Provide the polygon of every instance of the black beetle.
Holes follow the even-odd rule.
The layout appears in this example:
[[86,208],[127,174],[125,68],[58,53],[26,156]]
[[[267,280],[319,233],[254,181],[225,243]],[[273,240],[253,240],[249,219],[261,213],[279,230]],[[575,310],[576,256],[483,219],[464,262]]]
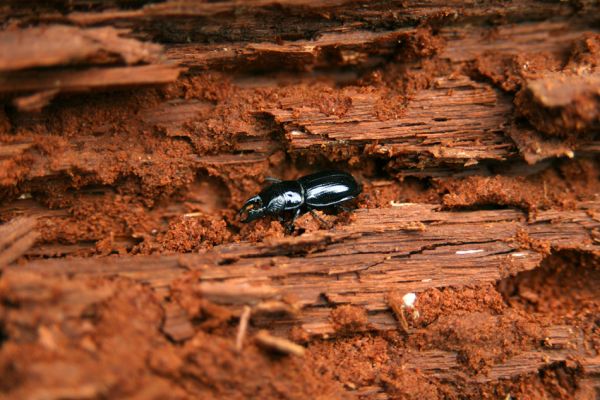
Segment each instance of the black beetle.
[[362,188],[350,174],[339,171],[325,171],[305,176],[293,181],[282,181],[270,178],[275,183],[264,189],[257,195],[247,200],[237,214],[241,215],[246,212],[248,216],[240,221],[247,222],[269,215],[278,217],[283,222],[283,214],[288,211],[293,213],[292,219],[288,229],[293,232],[294,221],[301,214],[310,211],[315,217],[314,210],[325,209],[335,207],[340,207],[342,203],[357,197]]

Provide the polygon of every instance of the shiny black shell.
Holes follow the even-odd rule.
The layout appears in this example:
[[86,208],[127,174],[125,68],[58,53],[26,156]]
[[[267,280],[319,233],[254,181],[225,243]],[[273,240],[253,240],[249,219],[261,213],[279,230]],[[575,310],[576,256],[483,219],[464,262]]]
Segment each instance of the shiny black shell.
[[312,209],[321,209],[331,207],[352,199],[360,194],[361,188],[351,174],[339,171],[325,171],[305,176],[297,180],[304,190],[304,203],[307,208]]
[[300,207],[304,204],[304,196],[302,187],[298,181],[283,181],[274,184],[262,190],[259,194],[259,196],[262,200],[266,213],[276,215],[281,212],[296,209]]
[[296,218],[303,213],[317,209],[335,208],[345,202],[354,198],[361,192],[362,188],[350,174],[339,171],[325,171],[305,176],[297,180],[287,181],[279,181],[263,189],[259,194],[248,199],[238,212],[242,222],[249,222],[267,215],[276,216],[281,220],[285,219],[285,214],[291,214],[291,221],[287,227],[293,232],[293,225]]

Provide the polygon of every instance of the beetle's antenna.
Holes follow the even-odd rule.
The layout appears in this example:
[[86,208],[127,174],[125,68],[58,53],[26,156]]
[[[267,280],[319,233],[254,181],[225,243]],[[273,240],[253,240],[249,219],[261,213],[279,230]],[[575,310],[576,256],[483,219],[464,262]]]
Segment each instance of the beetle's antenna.
[[269,176],[268,176],[264,178],[264,181],[269,182],[278,183],[283,181],[281,179]]

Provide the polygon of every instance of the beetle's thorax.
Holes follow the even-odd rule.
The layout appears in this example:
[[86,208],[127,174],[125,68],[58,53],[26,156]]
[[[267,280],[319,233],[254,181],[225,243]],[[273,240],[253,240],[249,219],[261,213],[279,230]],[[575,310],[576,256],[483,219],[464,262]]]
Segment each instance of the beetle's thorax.
[[304,190],[299,182],[295,181],[282,181],[266,188],[259,194],[262,200],[265,208],[266,213],[274,215],[285,211],[297,209],[303,205],[304,201]]

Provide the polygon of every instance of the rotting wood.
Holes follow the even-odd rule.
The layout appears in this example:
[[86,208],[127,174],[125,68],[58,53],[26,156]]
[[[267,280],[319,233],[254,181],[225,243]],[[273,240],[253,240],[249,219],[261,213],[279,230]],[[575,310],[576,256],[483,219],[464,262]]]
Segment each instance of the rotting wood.
[[[384,170],[391,175],[424,177],[487,173],[485,160],[504,160],[500,168],[519,169],[518,155],[531,164],[553,157],[573,157],[600,151],[594,138],[549,139],[526,124],[515,123],[511,94],[556,67],[551,62],[532,76],[526,70],[538,53],[555,54],[559,69],[581,35],[597,30],[597,4],[582,3],[530,1],[481,5],[435,1],[425,3],[282,0],[275,7],[271,1],[213,2],[169,1],[136,9],[132,3],[124,10],[106,8],[122,4],[95,2],[92,13],[64,14],[73,9],[85,10],[91,3],[80,0],[59,3],[63,12],[48,14],[49,5],[40,5],[39,13],[20,13],[24,20],[6,20],[11,3],[0,11],[8,28],[52,21],[94,25],[108,23],[129,28],[137,39],[165,41],[166,56],[197,67],[241,71],[268,66],[268,70],[316,68],[329,80],[339,66],[353,66],[351,79],[331,85],[331,97],[345,97],[345,82],[375,91],[370,103],[396,104],[400,107],[367,120],[369,129],[386,124],[403,124],[406,110],[421,118],[425,113],[410,107],[419,96],[439,96],[453,107],[463,93],[441,93],[436,86],[419,86],[414,94],[400,90],[368,81],[375,65],[409,64],[432,57],[434,62],[454,71],[428,76],[434,84],[469,79],[471,100],[446,121],[444,114],[395,136],[374,141],[367,136],[347,140],[360,161],[378,159],[390,162]],[[390,286],[419,291],[430,287],[493,281],[502,276],[538,266],[545,253],[544,246],[597,252],[598,204],[578,204],[575,210],[549,210],[530,217],[513,210],[450,213],[396,202],[391,210],[357,211],[355,221],[327,232],[307,232],[302,237],[275,240],[256,246],[244,243],[217,247],[208,253],[178,256],[108,258],[91,260],[35,261],[23,269],[9,267],[2,281],[4,294],[26,294],[25,299],[38,299],[37,312],[15,311],[9,325],[14,327],[25,321],[44,346],[49,343],[45,321],[56,322],[65,316],[75,319],[113,293],[98,289],[98,281],[104,282],[104,290],[123,280],[90,279],[90,286],[83,284],[86,276],[123,276],[153,288],[160,298],[166,298],[174,282],[185,277],[193,296],[209,298],[239,312],[250,303],[263,312],[252,313],[252,323],[282,334],[292,326],[300,326],[313,335],[335,335],[330,319],[332,308],[349,303],[369,310],[369,329],[398,329],[384,298]],[[206,116],[214,109],[230,107],[222,99],[212,103],[187,98],[190,90],[184,101],[170,99],[152,110],[135,110],[149,125],[138,124],[91,126],[82,124],[78,132],[65,133],[60,149],[16,142],[0,148],[8,166],[22,159],[34,165],[26,174],[2,180],[28,196],[30,180],[74,180],[77,196],[83,183],[113,184],[117,190],[124,173],[139,178],[158,170],[147,155],[177,145],[181,136],[192,142],[205,133],[204,125],[194,131],[189,126],[200,121],[225,126],[239,136],[238,141],[225,151],[202,153],[202,146],[170,154],[171,163],[162,163],[184,174],[195,169],[212,171],[233,169],[251,163],[269,163],[269,155],[283,144],[249,122],[242,128],[228,126],[229,120],[213,122]],[[492,367],[488,375],[466,379],[484,384],[525,376],[556,363],[581,363],[584,380],[597,378],[600,362],[570,346],[569,327],[551,327],[547,342],[552,348],[531,348]],[[348,144],[326,137],[338,114],[318,109],[316,121],[325,121],[323,126],[305,125],[325,133],[311,137],[308,147],[294,147],[306,132],[293,124],[308,104],[293,107],[296,113],[280,124],[288,134],[287,150],[327,157],[329,146]],[[404,361],[430,378],[458,382],[466,377],[456,353],[411,350]],[[171,300],[162,304],[165,316],[161,330],[174,341],[186,341],[199,329],[182,308]],[[417,25],[426,30],[431,22],[433,37],[447,41],[439,53],[426,52],[409,61],[406,43],[393,43]],[[113,158],[116,152],[101,143],[126,138],[142,143],[149,126],[168,137],[153,148],[142,146]],[[31,128],[12,109],[9,121],[0,125],[7,132],[36,132],[37,140],[60,134],[61,122]],[[21,215],[68,216],[70,210],[48,210],[36,199],[2,206],[1,213],[14,206]],[[49,89],[13,100],[19,110],[35,111],[45,106],[58,91]],[[75,247],[95,244],[91,239],[73,246],[53,242],[28,254],[42,256],[67,254]],[[112,386],[101,378],[86,392],[62,392],[63,396],[80,397],[104,395]],[[255,108],[254,115],[278,121],[270,112],[283,113],[290,111],[276,103]],[[385,396],[385,389],[371,386],[356,391],[367,396]],[[353,110],[355,97],[361,107],[360,97],[350,90],[351,107],[338,117],[361,114]],[[486,102],[476,96],[494,91],[497,100]],[[454,130],[437,132],[438,126],[454,122]],[[424,141],[407,149],[402,144],[425,137]],[[383,71],[379,78],[396,80],[399,76]],[[319,80],[306,74],[297,78],[304,83]],[[421,130],[417,139],[404,136],[409,130]],[[567,22],[529,22],[555,17]],[[68,112],[62,118],[78,121],[84,119]],[[477,120],[469,119],[472,108],[479,112]],[[54,366],[36,370],[42,375],[53,370]],[[73,369],[86,370],[85,366],[72,363]],[[118,167],[106,168],[107,164],[118,161]],[[264,80],[252,88],[258,93]],[[59,114],[65,103],[57,100]],[[273,79],[266,90],[278,85]],[[112,53],[110,63],[121,56]],[[43,319],[48,312],[57,318]]]
[[358,31],[326,33],[314,40],[299,40],[276,43],[265,42],[242,44],[223,44],[171,45],[166,52],[167,57],[187,67],[193,67],[209,69],[248,69],[257,68],[264,69],[274,64],[277,68],[296,69],[357,65],[370,66],[381,63],[385,57],[393,56],[398,50],[399,44],[415,33],[415,29],[401,29],[401,30],[382,32]]
[[[378,96],[356,90],[346,90],[342,95],[349,101],[347,111],[332,115],[324,113],[320,105],[307,105],[293,95],[280,99],[280,107],[264,110],[284,127],[291,151],[304,151],[310,149],[335,146],[338,150],[340,146],[363,145],[368,153],[381,157],[420,157],[417,163],[421,166],[443,162],[468,166],[486,160],[505,160],[519,155],[510,137],[527,135],[528,128],[521,135],[521,129],[513,125],[512,118],[513,109],[512,101],[485,84],[475,82],[466,77],[437,78],[431,88],[419,91],[403,108],[398,104],[397,116],[379,118],[382,103]],[[571,156],[575,150],[584,151],[594,146],[594,140],[569,145],[563,144],[559,150],[549,149],[545,141],[540,139],[545,151],[534,149],[537,159],[529,155],[531,151],[519,141],[519,149],[524,149],[527,161],[538,160],[553,156]],[[431,161],[427,162],[424,155],[429,155]]]
[[[374,95],[356,91],[346,94],[351,105],[346,113],[339,115],[328,115],[323,113],[318,106],[307,106],[294,97],[280,99],[281,108],[264,110],[286,128],[291,150],[303,150],[311,147],[344,143],[378,143],[370,146],[369,151],[380,156],[392,157],[409,154],[429,154],[435,158],[463,163],[471,159],[504,159],[515,154],[513,145],[501,132],[508,123],[512,105],[489,86],[475,82],[465,77],[454,79],[443,78],[436,80],[432,88],[420,91],[408,104],[405,109],[398,110],[401,116],[394,118],[377,118],[381,104]],[[453,138],[452,145],[445,146],[448,136]]]
[[[469,378],[480,383],[486,383],[504,379],[510,379],[520,375],[535,373],[540,369],[557,362],[563,362],[569,360],[577,360],[584,368],[584,374],[593,375],[600,366],[600,360],[595,356],[588,354],[580,348],[556,349],[544,348],[525,351],[510,358],[506,361],[492,366],[486,373]],[[429,350],[412,354],[407,360],[405,366],[410,369],[418,369],[433,377],[437,378],[443,381],[450,381],[456,378],[456,374],[460,373],[460,366],[456,353],[442,350]],[[568,335],[573,342],[582,338],[574,335],[572,327],[566,326],[552,326],[548,328],[550,333],[549,338],[553,339]]]
[[[304,32],[343,29],[345,25],[382,27],[392,25],[408,26],[424,20],[436,18],[457,22],[464,19],[473,22],[502,16],[506,21],[519,20],[537,20],[547,18],[572,15],[573,11],[571,5],[558,3],[542,3],[534,1],[479,7],[459,1],[432,1],[424,3],[412,4],[400,1],[386,2],[355,3],[337,0],[320,1],[310,0],[286,0],[276,2],[284,11],[272,10],[273,1],[256,0],[244,3],[244,9],[239,9],[235,1],[212,3],[200,3],[193,1],[170,1],[159,4],[150,4],[135,10],[107,10],[100,12],[80,12],[68,14],[67,19],[80,25],[93,25],[118,22],[120,26],[133,27],[150,35],[157,31],[156,25],[170,20],[172,28],[169,32],[160,32],[173,41],[187,36],[200,41],[209,36],[222,41],[247,40],[273,40],[278,35],[282,37],[297,37]],[[206,22],[201,25],[189,23],[194,19]],[[241,25],[245,28],[242,32],[238,29]],[[277,31],[269,27],[278,26]],[[593,11],[593,5],[586,6]],[[440,9],[445,11],[440,16]]]
[[[487,383],[534,373],[540,369],[558,362],[574,362],[582,366],[584,375],[592,377],[600,368],[600,359],[586,352],[581,343],[583,338],[578,330],[566,325],[548,326],[543,346],[538,347],[529,346],[506,360],[490,366],[489,370],[473,375],[465,375],[458,354],[452,351],[430,350],[408,351],[402,363],[402,368],[418,370],[427,377],[445,382],[452,382],[459,377],[467,383]],[[75,279],[66,277],[72,273],[55,271],[54,276],[45,276],[29,268],[9,268],[3,276],[2,285],[3,295],[17,304],[23,300],[27,310],[31,310],[31,318],[12,321],[12,313],[7,314],[8,322],[12,324],[16,322],[36,325],[39,311],[43,310],[43,322],[67,317],[75,318],[95,304],[100,304],[115,294],[114,289],[109,285],[98,286],[91,284],[94,280],[79,279],[81,275],[75,274]],[[300,355],[307,352],[303,347],[294,344],[288,340],[275,337],[271,334],[259,332],[254,338],[262,345],[268,348]],[[181,319],[178,311],[177,319],[173,318],[171,327],[165,333],[183,332],[177,322]],[[268,323],[269,330],[277,332],[281,316],[273,316]],[[191,326],[187,334],[176,340],[185,340],[193,335],[194,330]],[[95,268],[103,265],[110,266],[105,260],[96,260]],[[167,324],[171,313],[167,311]],[[185,321],[185,325],[190,326],[189,321]],[[15,312],[15,318],[20,314]]]
[[29,111],[41,109],[59,92],[77,92],[103,88],[113,88],[161,84],[175,81],[183,69],[163,58],[161,45],[126,37],[127,30],[104,27],[83,29],[77,27],[61,25],[49,25],[29,28],[0,31],[0,93],[37,92],[32,95],[21,97],[15,100],[15,105],[22,110]]
[[[555,138],[547,138],[533,129],[522,128],[518,129],[514,126],[509,135],[515,143],[521,154],[526,162],[531,165],[535,164],[547,158],[554,157],[561,157],[565,156],[571,158],[575,157],[575,153],[572,146],[562,140]],[[582,146],[585,150],[594,147],[593,142]]]
[[[266,67],[276,62],[278,68],[330,68],[346,65],[358,65],[370,67],[378,64],[376,57],[388,57],[403,54],[402,43],[412,38],[418,31],[413,28],[403,28],[391,31],[373,32],[362,30],[360,24],[338,31],[326,32],[313,40],[297,40],[274,43],[269,42],[196,44],[176,44],[166,45],[166,53],[167,57],[189,67],[216,69],[234,69],[241,70]],[[584,25],[578,29],[564,22],[532,22],[499,27],[495,35],[486,35],[487,29],[473,27],[467,28],[452,26],[445,27],[440,30],[439,36],[442,41],[439,57],[457,64],[468,62],[480,63],[479,58],[493,57],[497,60],[530,56],[543,52],[563,53],[569,51],[575,42],[595,31],[591,28],[586,29]],[[522,72],[524,76],[529,76],[526,66]],[[329,58],[326,63],[322,58],[326,56]]]
[[527,117],[535,127],[541,131],[552,135],[567,136],[596,132],[600,129],[600,69],[596,72],[586,73],[566,73],[562,72],[546,74],[543,78],[530,80],[522,92],[516,99],[519,112]]
[[[371,96],[357,93],[346,96],[352,103],[348,112],[340,118],[322,113],[318,108],[303,109],[304,104],[288,98],[284,104],[267,108],[266,114],[280,122],[287,132],[290,150],[318,149],[326,154],[328,145],[338,148],[358,146],[358,153],[377,158],[391,157],[397,165],[392,166],[402,175],[435,176],[430,170],[450,162],[454,167],[471,166],[483,160],[511,160],[520,154],[531,163],[550,157],[567,156],[577,153],[597,153],[599,148],[597,140],[583,138],[574,143],[555,142],[528,128],[514,126],[512,101],[485,83],[472,81],[465,77],[437,77],[432,88],[421,90],[405,106],[399,98],[390,99],[380,93]],[[499,28],[496,35],[484,35],[485,30],[468,30],[452,26],[443,28],[439,35],[447,42],[438,57],[456,63],[468,63],[494,49],[496,58],[514,57],[516,51],[508,44],[517,43],[522,54],[534,55],[541,51],[568,52],[575,42],[594,30],[583,27],[574,30],[563,22],[535,22]],[[79,77],[64,69],[54,72],[68,81],[61,83],[62,90],[88,90],[94,87],[117,87],[139,84],[153,84],[171,81],[177,76],[176,67],[161,64],[103,70],[76,71]],[[171,136],[195,136],[186,125],[191,122],[208,119],[210,105],[192,100],[167,103],[144,113],[144,117]],[[61,165],[58,171],[54,168],[37,168],[35,176],[21,177],[25,180],[64,173],[76,176],[84,169],[88,180],[101,173],[93,169],[65,164],[63,160],[79,159],[78,164],[94,165],[94,158],[107,159],[113,151],[96,146],[92,153],[75,155],[84,142],[89,140],[89,132],[81,132],[86,135],[80,139],[73,137],[70,141],[73,147],[72,157],[63,157],[59,149],[35,157],[37,163],[47,160],[49,165]],[[242,132],[234,150],[202,159],[195,167],[209,167],[226,159],[228,165],[247,163],[249,159],[263,163],[277,145],[265,132],[258,136],[253,132]],[[342,30],[334,30],[312,40],[289,41],[296,46],[302,43],[339,50],[347,46],[360,52],[362,47],[367,52],[372,43],[402,35],[403,30],[379,33],[361,33],[358,26],[349,26]],[[48,99],[39,95],[55,92],[54,75],[44,82],[30,81],[29,71],[16,71],[25,81],[7,84],[5,90],[29,89],[42,90],[30,97],[16,99],[18,106],[23,109],[43,107]],[[396,103],[399,114],[395,116],[376,116],[380,104]],[[354,125],[361,129],[374,129],[384,133],[380,142],[361,134]],[[286,45],[258,43],[244,45],[261,49]],[[438,107],[421,110],[431,98],[439,98]],[[139,161],[131,160],[131,170],[140,170],[146,159]],[[129,68],[151,69],[153,73],[146,75],[143,71]],[[177,12],[194,14],[193,7]],[[140,54],[147,44],[139,41]],[[306,132],[297,128],[296,124],[307,127]],[[104,178],[98,175],[97,182],[106,183]],[[88,30],[75,28],[79,35]],[[463,124],[472,124],[463,133]],[[299,112],[302,118],[298,118],[290,112]],[[231,62],[243,63],[243,57]],[[409,172],[406,167],[420,167]],[[260,114],[266,110],[258,109],[254,113]],[[112,50],[118,53],[119,45]],[[88,127],[97,135],[94,127]]]
[[[162,290],[190,270],[202,272],[192,290],[207,300],[239,308],[244,304],[253,304],[285,298],[300,311],[294,314],[280,317],[275,321],[267,314],[256,316],[254,322],[284,329],[296,323],[311,334],[320,335],[334,333],[330,320],[330,311],[338,305],[351,304],[365,308],[369,313],[369,322],[374,329],[397,329],[397,323],[389,310],[386,295],[392,287],[401,293],[418,292],[434,287],[470,285],[492,282],[512,274],[537,267],[545,255],[521,240],[524,232],[539,250],[545,242],[552,250],[575,249],[582,251],[599,251],[599,244],[593,240],[592,231],[600,227],[600,222],[590,216],[600,211],[599,202],[580,203],[578,211],[555,210],[541,211],[528,222],[523,212],[512,210],[449,212],[436,210],[435,205],[409,204],[388,209],[356,210],[353,223],[327,231],[319,231],[258,244],[243,243],[219,246],[205,253],[154,257],[138,257],[34,261],[18,269],[44,275],[107,276],[117,275],[143,282]],[[423,222],[425,230],[402,230],[406,222]]]
[[[562,21],[547,21],[521,23],[498,26],[491,35],[485,28],[472,26],[466,27],[448,26],[441,29],[439,34],[446,40],[446,45],[439,56],[455,63],[475,61],[483,56],[497,59],[495,60],[516,58],[515,62],[519,61],[527,62],[527,58],[533,55],[548,52],[557,54],[568,52],[573,46],[574,42],[583,38],[589,33],[594,32],[593,27],[585,24],[577,25]],[[521,65],[523,74],[528,74],[527,68]],[[482,67],[481,65],[477,62],[477,67]]]
[[18,30],[9,30],[0,32],[0,71],[4,72],[43,67],[51,67],[81,64],[112,64],[120,62],[124,62],[129,65],[140,63],[151,63],[159,61],[162,50],[162,46],[133,39],[122,37],[125,32],[111,27],[107,27],[83,29],[71,26],[52,25]]
[[0,225],[0,268],[4,267],[17,259],[33,246],[35,242],[39,237],[39,233],[35,230],[36,218],[17,218],[3,225]]
[[74,70],[22,71],[3,74],[0,78],[0,92],[10,93],[28,91],[60,90],[60,92],[80,92],[100,88],[119,88],[140,85],[150,85],[163,84],[175,81],[183,69],[171,64],[152,64],[141,66],[101,68],[92,68],[84,70]]
[[[461,93],[450,94],[442,88],[429,90],[418,97],[424,101],[430,101],[429,95],[439,96],[438,108],[423,109],[419,99],[409,104],[405,116],[381,122],[375,115],[378,99],[358,94],[352,100],[353,106],[346,117],[328,117],[316,108],[308,108],[300,103],[295,105],[300,112],[298,119],[293,118],[294,109],[271,109],[265,112],[286,128],[291,150],[302,151],[311,148],[354,146],[364,147],[375,157],[395,157],[394,169],[400,174],[425,177],[455,174],[482,173],[477,167],[477,162],[489,159],[512,159],[520,153],[531,165],[548,157],[564,156],[571,157],[577,153],[594,155],[600,150],[598,140],[582,140],[572,144],[555,139],[545,139],[532,129],[515,127],[508,121],[511,105],[485,85],[478,84],[474,87],[467,86]],[[107,160],[114,159],[113,164],[127,164],[126,170],[144,172],[148,162],[142,140],[135,141],[136,150],[130,150],[131,157],[115,159],[117,155],[102,136],[106,127],[88,127],[97,136],[77,136],[48,153],[38,153],[33,143],[0,143],[0,157],[15,161],[24,155],[35,153],[35,161],[24,166],[18,178],[25,181],[64,174],[76,176],[85,170],[87,180],[95,179],[99,183],[110,183],[118,176],[108,177]],[[186,126],[211,112],[212,105],[192,100],[165,103],[132,117],[134,121],[143,121],[143,128],[160,130],[174,139],[162,139],[165,143],[161,150],[177,145],[171,141],[181,137],[194,137]],[[187,149],[188,154],[171,159],[176,166],[185,163],[196,168],[212,168],[227,165],[241,165],[265,162],[280,146],[269,136],[241,136],[232,153],[224,151],[214,155],[197,155],[192,148]],[[484,94],[489,106],[483,103],[478,106],[464,96],[477,93]],[[364,133],[374,126],[382,132],[378,143]],[[444,160],[462,169],[458,171],[438,164]],[[493,105],[496,100],[503,104],[504,111],[500,112]],[[468,131],[461,128],[466,122],[473,125]],[[417,162],[421,169],[405,169]],[[306,124],[304,130],[298,129],[297,123]],[[450,142],[450,137],[454,140],[460,137],[461,143]],[[448,104],[454,104],[454,112],[449,111]]]

